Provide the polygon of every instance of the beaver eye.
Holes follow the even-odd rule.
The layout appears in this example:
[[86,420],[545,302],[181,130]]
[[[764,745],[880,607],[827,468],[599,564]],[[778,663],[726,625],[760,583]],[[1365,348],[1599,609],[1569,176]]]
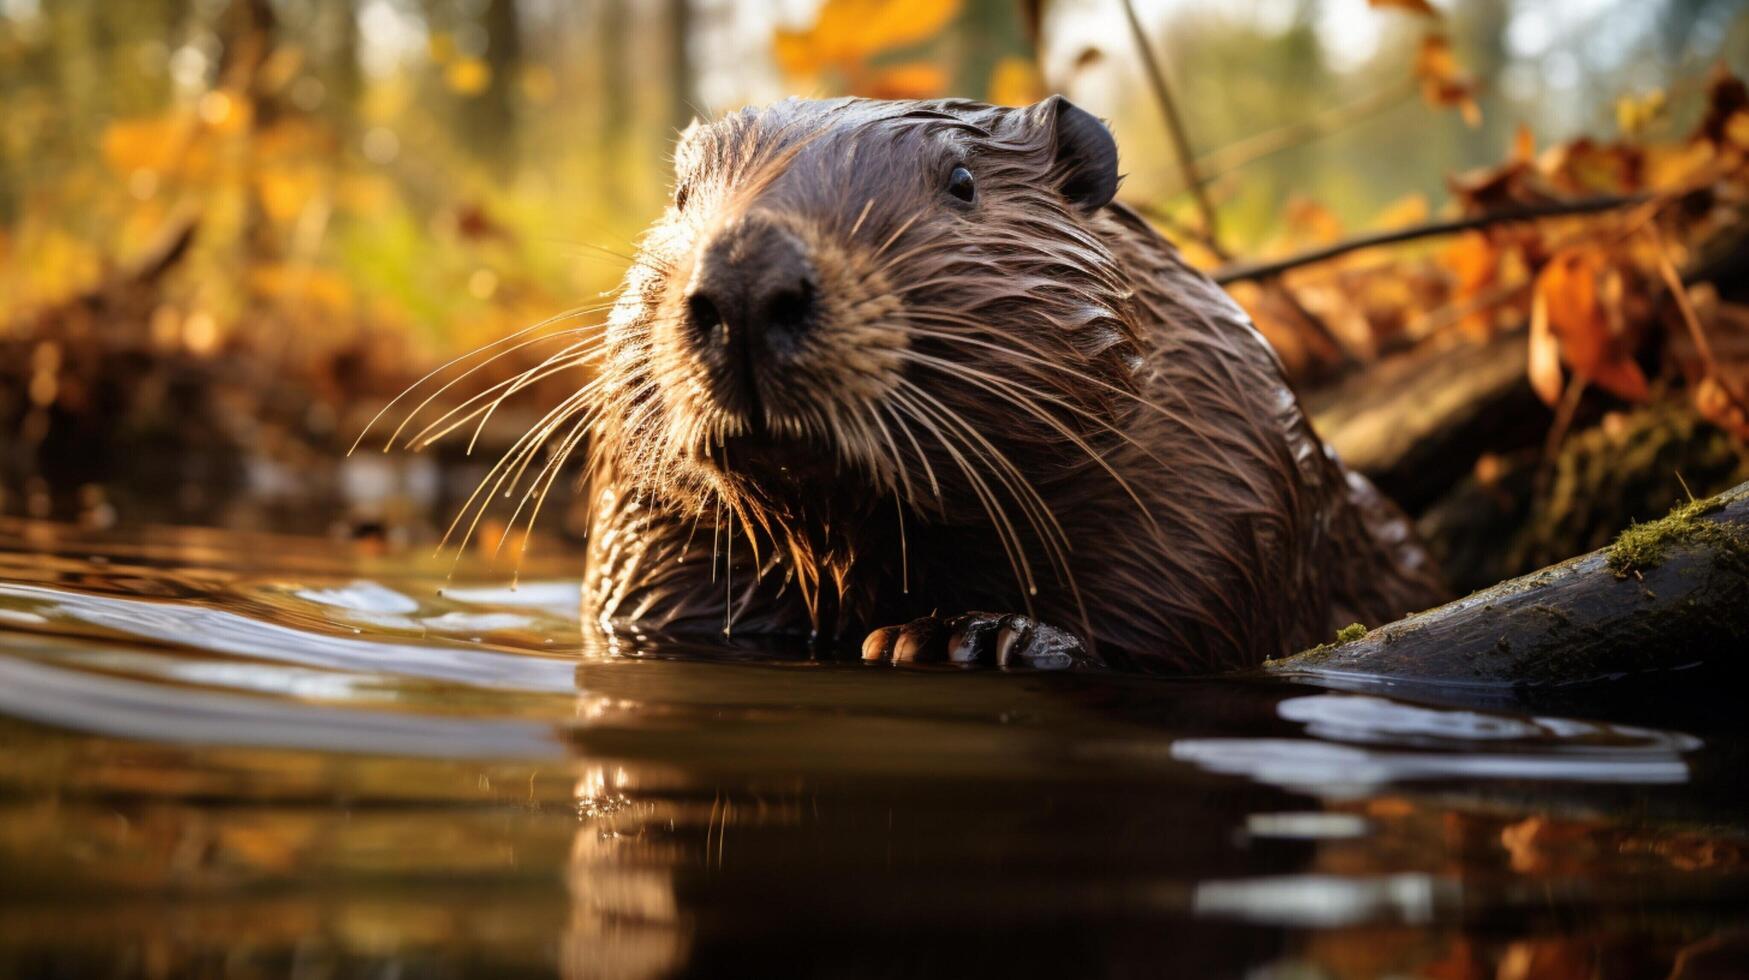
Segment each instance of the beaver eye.
[[975,182],[972,173],[965,166],[955,166],[948,177],[947,192],[961,201],[968,203],[973,201],[975,194]]

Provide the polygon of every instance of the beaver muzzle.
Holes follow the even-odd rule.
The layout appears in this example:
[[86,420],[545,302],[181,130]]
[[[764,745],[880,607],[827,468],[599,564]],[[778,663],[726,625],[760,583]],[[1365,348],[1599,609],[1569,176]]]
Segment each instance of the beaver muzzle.
[[719,229],[704,246],[685,300],[687,326],[709,377],[711,390],[724,409],[756,427],[761,425],[761,388],[782,383],[783,369],[799,355],[818,316],[817,278],[805,245],[797,236],[767,217],[752,213]]

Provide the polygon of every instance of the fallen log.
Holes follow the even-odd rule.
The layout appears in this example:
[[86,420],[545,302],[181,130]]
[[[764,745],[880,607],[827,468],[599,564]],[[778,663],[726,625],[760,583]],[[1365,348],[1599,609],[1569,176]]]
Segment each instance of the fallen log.
[[1445,349],[1425,347],[1389,358],[1336,384],[1306,393],[1302,399],[1315,427],[1348,466],[1368,476],[1387,496],[1412,513],[1419,513],[1470,472],[1478,455],[1542,444],[1553,416],[1536,397],[1526,377],[1526,337],[1521,331],[1501,335],[1482,345],[1467,344]]
[[1749,646],[1749,482],[1715,497],[1683,504],[1660,520],[1631,526],[1610,546],[1369,631],[1351,626],[1334,642],[1264,665],[1267,674],[1331,686],[1433,687],[1509,694],[1531,688],[1562,688],[1646,672],[1667,671],[1741,659]]

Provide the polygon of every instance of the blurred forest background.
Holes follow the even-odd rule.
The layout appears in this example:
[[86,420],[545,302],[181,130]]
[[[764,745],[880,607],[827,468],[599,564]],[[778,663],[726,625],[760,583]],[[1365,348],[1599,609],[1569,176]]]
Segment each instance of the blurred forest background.
[[[1629,520],[1663,512],[1686,481],[1696,494],[1745,477],[1749,351],[1744,222],[1749,144],[1749,5],[1739,0],[792,0],[137,0],[0,0],[0,513],[108,524],[156,520],[328,530],[374,542],[432,541],[487,466],[577,378],[552,377],[493,415],[472,458],[457,438],[417,456],[343,452],[389,398],[442,362],[612,291],[640,232],[666,203],[673,137],[691,118],[789,95],[962,96],[1017,105],[1060,90],[1115,125],[1127,176],[1121,195],[1229,286],[1277,347],[1326,437],[1419,516],[1462,584],[1478,584],[1597,545]],[[452,405],[538,361],[540,347],[486,366],[444,395]],[[497,518],[482,527],[488,546],[510,533]],[[548,532],[579,531],[556,507]]]

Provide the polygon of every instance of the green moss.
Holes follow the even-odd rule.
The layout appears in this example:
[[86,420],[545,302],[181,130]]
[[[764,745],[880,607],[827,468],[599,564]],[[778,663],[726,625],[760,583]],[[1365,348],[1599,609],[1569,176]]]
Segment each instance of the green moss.
[[1295,655],[1303,664],[1322,655],[1326,655],[1347,644],[1362,638],[1370,631],[1364,625],[1357,622],[1341,628],[1337,631],[1334,641],[1321,644]]
[[1671,549],[1676,546],[1701,545],[1716,548],[1735,558],[1749,557],[1749,545],[1741,531],[1730,526],[1702,519],[1703,515],[1717,508],[1720,503],[1715,499],[1689,501],[1677,506],[1665,517],[1655,521],[1631,525],[1621,533],[1605,555],[1608,566],[1618,579],[1657,567],[1667,558]]

